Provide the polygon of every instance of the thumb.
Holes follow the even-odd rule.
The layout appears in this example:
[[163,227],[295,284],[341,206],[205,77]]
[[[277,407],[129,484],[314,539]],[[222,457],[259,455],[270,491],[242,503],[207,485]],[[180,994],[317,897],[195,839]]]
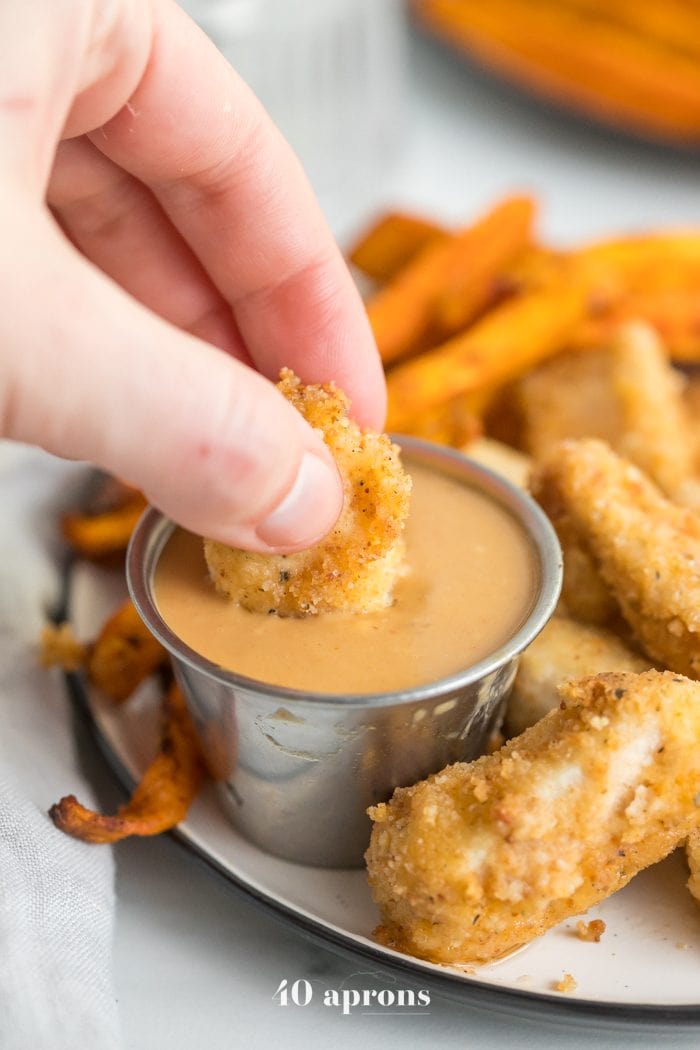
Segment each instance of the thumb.
[[137,485],[156,506],[186,528],[228,544],[256,551],[287,553],[312,545],[331,529],[342,507],[342,490],[337,470],[324,441],[266,379],[235,359],[168,324],[135,301],[76,253],[44,214],[35,213],[16,224],[18,236],[6,239],[12,246],[11,266],[5,264],[0,306],[0,331],[6,351],[0,358],[0,434],[39,445],[62,457],[87,459]]

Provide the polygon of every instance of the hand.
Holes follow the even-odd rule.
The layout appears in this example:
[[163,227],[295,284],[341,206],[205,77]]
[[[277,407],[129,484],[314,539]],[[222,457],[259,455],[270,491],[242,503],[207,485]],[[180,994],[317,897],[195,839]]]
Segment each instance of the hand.
[[171,0],[24,0],[0,4],[0,229],[0,434],[44,447],[63,457],[88,459],[141,487],[152,502],[187,528],[239,547],[287,552],[309,546],[330,529],[341,507],[339,478],[325,445],[271,385],[286,364],[308,382],[334,380],[349,394],[356,419],[377,429],[384,423],[385,394],[379,359],[360,300],[297,160],[246,85],[204,35]]

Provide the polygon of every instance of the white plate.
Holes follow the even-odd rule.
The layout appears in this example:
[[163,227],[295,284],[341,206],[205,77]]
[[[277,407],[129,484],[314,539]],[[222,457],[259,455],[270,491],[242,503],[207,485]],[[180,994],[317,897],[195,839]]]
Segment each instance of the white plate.
[[[575,920],[570,920],[500,963],[475,969],[438,966],[408,957],[375,944],[370,933],[379,920],[363,872],[305,868],[265,854],[241,837],[218,808],[215,788],[210,784],[193,805],[186,821],[173,834],[241,891],[327,945],[367,957],[423,985],[470,1003],[491,1006],[505,1012],[532,1013],[589,1024],[650,1026],[700,1023],[700,907],[686,890],[687,871],[681,851],[636,878],[630,885],[588,913],[587,919],[602,918],[607,927],[600,943],[583,942],[575,935]],[[88,713],[108,761],[124,784],[130,786],[138,777],[156,748],[157,689],[153,683],[145,685],[126,705],[116,706],[106,701],[79,676],[70,676],[73,693]],[[125,590],[118,574],[77,562],[70,576],[70,616],[80,637],[90,637]],[[558,994],[553,988],[565,972],[572,974],[578,987],[569,995]]]

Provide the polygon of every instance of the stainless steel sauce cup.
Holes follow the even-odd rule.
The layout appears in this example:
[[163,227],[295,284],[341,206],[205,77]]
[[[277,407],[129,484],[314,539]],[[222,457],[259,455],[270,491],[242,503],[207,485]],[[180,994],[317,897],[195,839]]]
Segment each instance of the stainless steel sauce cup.
[[[560,592],[562,572],[561,550],[549,521],[532,499],[509,483],[455,451],[412,438],[396,438],[408,458],[456,478],[494,499],[518,520],[533,544],[536,578],[532,604],[517,632],[488,657],[444,679],[397,692],[357,695],[309,693],[267,684],[224,670],[195,652],[173,633],[158,612],[153,586],[156,563],[175,526],[158,512],[149,508],[135,530],[127,556],[127,578],[132,599],[149,629],[168,650],[210,765],[220,781],[222,802],[240,832],[264,850],[302,864],[332,867],[361,866],[371,829],[366,807],[389,797],[396,786],[409,785],[451,763],[474,758],[484,751],[497,726],[523,649],[537,636],[553,612]],[[464,595],[468,602],[479,596]]]

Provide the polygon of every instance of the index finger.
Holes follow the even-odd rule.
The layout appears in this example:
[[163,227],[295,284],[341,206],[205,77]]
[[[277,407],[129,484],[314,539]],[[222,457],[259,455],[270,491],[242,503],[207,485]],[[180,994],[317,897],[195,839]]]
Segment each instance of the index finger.
[[335,381],[351,398],[354,415],[363,423],[380,429],[385,415],[385,391],[380,361],[361,300],[299,163],[257,99],[204,34],[169,0],[156,0],[152,51],[144,75],[126,106],[102,128],[90,134],[100,151],[148,185],[197,255],[232,309],[249,354],[262,373],[275,379],[284,364],[292,368],[306,381]]

